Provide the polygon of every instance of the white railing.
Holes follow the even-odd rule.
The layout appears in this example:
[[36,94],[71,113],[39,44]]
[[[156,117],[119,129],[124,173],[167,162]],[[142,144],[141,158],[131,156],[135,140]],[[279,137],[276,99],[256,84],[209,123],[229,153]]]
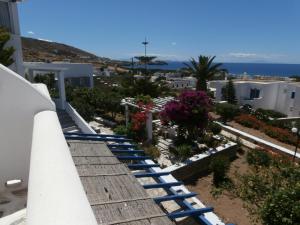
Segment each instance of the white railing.
[[70,104],[71,103],[66,102],[65,107],[66,105],[66,111],[80,129],[82,133],[91,134],[96,134],[96,133],[89,125],[81,116]]
[[295,157],[299,159],[300,159],[300,153],[296,153],[292,150],[288,149],[278,145],[274,144],[263,139],[261,139],[257,137],[247,133],[234,128],[230,126],[225,125],[219,122],[215,122],[220,125],[223,129],[224,130],[233,134],[237,137],[239,137],[248,141],[255,144],[255,145],[258,144],[275,150],[291,157],[293,157],[295,153]]
[[34,120],[32,145],[31,156],[29,184],[28,191],[27,216],[27,225],[70,225],[97,225],[97,223],[79,177],[68,147],[61,129],[59,121],[56,112],[48,111],[44,111],[35,115]]

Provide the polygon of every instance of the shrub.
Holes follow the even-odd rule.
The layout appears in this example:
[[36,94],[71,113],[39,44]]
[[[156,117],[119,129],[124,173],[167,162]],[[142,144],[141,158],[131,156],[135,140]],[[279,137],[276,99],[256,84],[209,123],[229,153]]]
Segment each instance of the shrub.
[[175,149],[176,152],[181,161],[182,161],[190,157],[192,152],[192,147],[191,145],[183,144],[178,146]]
[[10,46],[7,46],[7,42],[8,44],[11,37],[11,36],[9,32],[6,28],[2,27],[0,27],[0,64],[2,64],[5,66],[9,66],[14,63],[13,56],[13,55],[15,51],[14,47]]
[[210,169],[213,173],[213,181],[214,185],[218,186],[225,180],[226,176],[227,173],[230,167],[230,162],[228,158],[226,157],[220,156],[213,159],[210,164]]
[[267,135],[284,143],[295,145],[296,143],[296,137],[287,129],[272,126],[265,123],[256,118],[255,116],[247,114],[243,114],[234,118],[235,121],[240,124],[246,127],[257,129],[261,130],[263,132]]
[[198,139],[199,144],[200,143],[203,143],[207,145],[207,147],[212,148],[217,147],[219,143],[219,141],[214,138],[213,135],[209,134],[206,134],[204,135]]
[[259,128],[263,127],[264,123],[256,118],[255,116],[247,114],[242,114],[234,118],[235,121],[240,124],[246,127],[257,129],[261,129]]
[[158,148],[152,145],[148,145],[150,146],[143,146],[143,149],[146,154],[147,156],[148,154],[151,158],[155,159],[159,158],[161,153],[160,152]]
[[128,133],[128,128],[127,130],[126,126],[122,125],[121,125],[117,126],[117,127],[113,129],[114,133],[118,135],[127,135]]
[[246,157],[248,164],[253,165],[261,166],[265,166],[267,167],[269,166],[271,162],[271,158],[269,154],[261,150],[257,149],[253,150],[252,150],[247,153],[247,157]]
[[273,110],[259,108],[259,109],[256,110],[255,113],[259,113],[269,118],[271,117],[272,118],[282,118],[286,117],[286,115],[277,111]]
[[267,135],[280,141],[285,143],[295,145],[296,143],[296,138],[289,130],[276,127],[268,126],[263,126],[262,129]]
[[287,188],[279,190],[272,195],[267,198],[263,205],[261,212],[261,217],[263,221],[263,224],[267,225],[271,224],[272,225],[283,225],[281,224],[289,225],[293,225],[300,224],[300,187],[298,184],[295,188]]
[[210,122],[209,125],[208,129],[215,135],[219,134],[222,130],[222,128],[219,124],[212,122]]
[[236,106],[231,104],[225,103],[220,103],[216,105],[216,111],[221,117],[224,123],[225,121],[225,123],[230,120],[231,120],[239,114],[239,108]]

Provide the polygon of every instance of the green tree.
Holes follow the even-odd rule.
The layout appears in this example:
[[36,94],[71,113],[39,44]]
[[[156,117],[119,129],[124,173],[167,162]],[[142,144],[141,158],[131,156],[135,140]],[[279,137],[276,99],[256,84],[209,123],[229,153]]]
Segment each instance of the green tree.
[[88,88],[76,88],[78,89],[74,89],[71,94],[72,95],[71,100],[72,98],[71,104],[86,121],[90,121],[93,119],[95,112],[96,99],[95,94],[93,90]]
[[5,66],[9,66],[14,63],[14,59],[13,61],[12,56],[13,55],[15,50],[12,46],[8,47],[6,45],[7,43],[10,39],[10,33],[5,28],[1,27],[0,28],[0,63],[4,65]]
[[152,97],[153,98],[158,97],[160,93],[159,94],[159,89],[158,85],[157,85],[149,80],[148,78],[143,78],[145,79],[139,79],[135,80],[133,87],[133,94],[134,96],[141,95],[148,95]]
[[187,68],[188,72],[196,78],[197,78],[197,82],[196,89],[199,90],[207,91],[207,81],[211,79],[215,75],[219,73],[226,72],[226,70],[225,69],[221,69],[222,63],[213,63],[215,56],[211,57],[200,55],[198,58],[198,62],[193,58],[191,59],[189,64],[186,63]]
[[224,100],[231,104],[236,104],[237,102],[235,93],[235,89],[232,79],[230,79],[227,83],[222,89],[222,94],[223,100]]

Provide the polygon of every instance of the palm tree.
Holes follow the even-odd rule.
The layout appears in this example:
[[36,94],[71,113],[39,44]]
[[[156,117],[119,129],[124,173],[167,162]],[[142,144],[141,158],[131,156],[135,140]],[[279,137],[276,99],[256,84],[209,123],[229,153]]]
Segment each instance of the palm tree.
[[198,58],[198,62],[193,58],[191,58],[190,63],[185,63],[187,71],[196,78],[197,78],[197,81],[196,90],[200,90],[207,91],[207,80],[211,79],[215,74],[222,72],[226,72],[228,71],[224,69],[220,69],[220,66],[222,66],[222,63],[212,63],[215,58],[215,56],[211,57],[200,55]]

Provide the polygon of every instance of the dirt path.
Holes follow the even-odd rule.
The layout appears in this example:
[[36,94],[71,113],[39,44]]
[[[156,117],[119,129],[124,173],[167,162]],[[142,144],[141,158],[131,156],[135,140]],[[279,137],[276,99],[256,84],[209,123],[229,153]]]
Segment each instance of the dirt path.
[[[217,197],[214,197],[211,192],[213,189],[212,179],[212,175],[207,175],[207,176],[190,180],[184,183],[188,189],[195,192],[199,194],[199,198],[208,206],[214,207],[214,212],[226,223],[232,223],[236,225],[251,225],[255,224],[251,221],[251,216],[249,215],[248,210],[244,207],[244,203],[241,199],[234,196],[227,191],[223,191],[223,193]],[[239,155],[238,158],[231,163],[231,167],[228,175],[233,181],[235,176],[236,171],[242,174],[248,170],[248,165],[245,159],[245,154],[243,155]]]

